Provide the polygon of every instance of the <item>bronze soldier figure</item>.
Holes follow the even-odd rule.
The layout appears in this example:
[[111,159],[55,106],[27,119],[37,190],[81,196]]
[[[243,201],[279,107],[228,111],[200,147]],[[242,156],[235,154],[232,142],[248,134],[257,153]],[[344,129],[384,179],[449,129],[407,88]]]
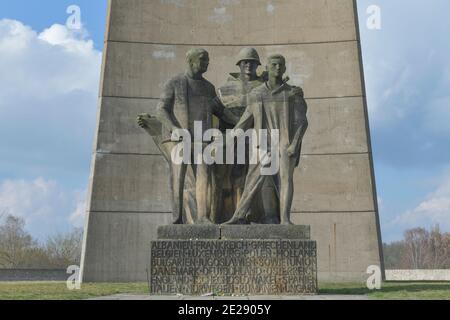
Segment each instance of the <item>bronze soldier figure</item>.
[[[241,50],[238,55],[236,64],[241,71],[236,73],[231,73],[226,83],[218,89],[218,95],[225,107],[240,118],[243,114],[248,104],[248,94],[255,88],[264,83],[265,79],[266,73],[258,76],[257,69],[261,64],[259,54],[254,48],[246,47]],[[248,151],[246,157],[247,162],[244,164],[237,164],[237,150],[235,150],[235,164],[215,165],[215,178],[218,183],[216,187],[216,209],[217,215],[215,218],[216,222],[221,223],[230,219],[237,206],[241,199],[245,184],[245,180],[248,170]],[[266,183],[260,192],[257,196],[258,200],[252,206],[251,220],[254,222],[267,223],[275,223],[278,219],[278,198],[272,183]],[[224,134],[227,129],[233,129],[233,126],[221,120],[219,124],[219,128]]]

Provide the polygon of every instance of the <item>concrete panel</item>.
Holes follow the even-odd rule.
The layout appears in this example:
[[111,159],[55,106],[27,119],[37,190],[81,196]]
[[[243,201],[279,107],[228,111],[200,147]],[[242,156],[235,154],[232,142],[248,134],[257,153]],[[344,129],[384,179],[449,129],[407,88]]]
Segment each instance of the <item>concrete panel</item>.
[[[91,211],[98,211],[165,212],[171,212],[168,173],[168,166],[162,156],[125,155],[109,154],[98,154],[97,159],[92,194]],[[374,211],[370,179],[366,178],[370,174],[367,154],[358,154],[352,155],[344,154],[342,155],[329,155],[303,156],[299,167],[295,173],[295,192],[292,211],[296,212],[323,211]]]
[[262,240],[273,239],[293,239],[297,240],[301,239],[306,240],[310,240],[310,226],[306,225],[275,225],[255,224],[250,225],[223,225],[220,227],[221,237],[222,240],[237,239],[258,239]]
[[302,144],[302,154],[324,154],[347,153],[361,153],[368,152],[366,127],[364,118],[363,97],[356,97],[354,98],[324,99],[311,99],[307,100],[308,106],[308,113],[307,113],[309,125]]
[[318,263],[319,281],[362,281],[368,278],[366,272],[368,265],[376,265],[380,266],[380,261],[375,214],[375,212],[346,212],[334,213],[297,213],[293,214],[293,222],[297,224],[305,224],[311,226],[311,239],[317,241],[318,253]]
[[[287,59],[287,74],[291,79],[291,84],[303,86],[307,98],[361,96],[362,92],[360,76],[360,69],[357,46],[357,42],[343,42],[341,43],[331,43],[296,45],[255,47],[258,50],[264,65],[268,56],[275,53],[282,53]],[[186,68],[185,54],[192,46],[176,46],[109,42],[108,47],[108,52],[106,56],[106,64],[104,85],[102,95],[109,96],[145,98],[158,98],[165,82],[173,76],[182,72]],[[210,54],[210,67],[205,77],[217,87],[225,83],[229,73],[237,71],[236,62],[236,57],[242,46],[208,46],[204,47]],[[264,69],[260,67],[260,71]]]
[[18,268],[10,269],[6,269],[0,268],[0,282],[17,282],[22,281],[26,282],[47,281],[45,282],[54,281],[66,281],[70,275],[68,274],[66,269],[22,269]]
[[191,225],[183,225],[180,224],[176,225],[172,225],[160,226],[158,229],[158,235],[157,239],[160,240],[164,239],[167,240],[181,239],[185,240],[202,239],[215,240],[219,240],[221,233],[219,225],[199,225],[195,224]]
[[150,99],[106,98],[102,98],[99,128],[98,129],[98,139],[96,148],[97,152],[110,153],[155,154],[160,154],[160,152],[150,135],[137,125],[137,115],[141,113],[148,113],[155,116],[157,100]]
[[[362,98],[340,98],[338,99],[311,99],[307,101],[309,106],[308,117],[310,125],[305,137],[302,150],[303,154],[352,153],[368,152],[365,124],[362,103]],[[137,114],[144,112],[154,114],[157,100],[149,99],[103,98],[102,102],[99,129],[99,136],[97,149],[101,152],[145,154],[160,154],[158,149],[149,135],[143,130],[137,126],[136,119]]]
[[121,155],[109,154],[96,154],[97,159],[95,163],[90,211],[99,211],[150,212],[171,212],[170,206],[169,171],[167,164],[162,156]]
[[85,247],[85,252],[83,274],[83,281],[88,282],[92,281],[101,282],[105,281],[112,282],[123,282],[146,281],[147,277],[146,269],[148,264],[148,250],[151,240],[156,239],[157,229],[158,226],[170,223],[171,219],[171,215],[166,213],[158,213],[100,212],[90,212],[88,217],[89,221],[87,240]]
[[352,0],[275,0],[269,1],[251,0],[128,0],[113,0],[112,5],[112,13],[109,40],[176,44],[180,43],[195,44],[274,44],[352,40],[356,40]]
[[450,281],[450,269],[435,269],[427,270],[421,269],[403,270],[386,270],[386,280],[389,281]]
[[322,155],[302,156],[299,168],[295,171],[294,175],[295,193],[293,202],[292,211],[297,212],[323,212],[346,211],[375,211],[374,206],[370,170],[369,158],[368,154],[343,154],[341,155]]

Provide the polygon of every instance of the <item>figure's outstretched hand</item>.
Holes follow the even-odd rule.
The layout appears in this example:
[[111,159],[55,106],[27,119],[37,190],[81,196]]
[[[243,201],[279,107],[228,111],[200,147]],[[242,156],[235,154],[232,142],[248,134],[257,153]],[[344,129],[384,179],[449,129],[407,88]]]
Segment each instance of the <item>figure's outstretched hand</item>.
[[148,122],[151,118],[149,114],[145,113],[138,115],[137,120],[138,125],[142,128],[146,128],[148,126]]

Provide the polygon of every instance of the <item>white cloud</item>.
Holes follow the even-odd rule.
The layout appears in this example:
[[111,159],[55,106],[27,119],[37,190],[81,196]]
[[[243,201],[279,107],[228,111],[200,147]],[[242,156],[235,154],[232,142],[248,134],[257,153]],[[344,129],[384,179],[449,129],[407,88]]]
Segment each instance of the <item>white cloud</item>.
[[3,18],[0,22],[0,102],[0,152],[0,211],[4,206],[10,213],[25,217],[28,229],[36,236],[43,237],[49,234],[65,231],[73,225],[81,226],[83,218],[83,206],[85,192],[79,192],[87,185],[96,116],[101,60],[101,52],[96,49],[86,30],[72,30],[62,25],[54,24],[40,33],[18,21]]
[[[73,225],[78,227],[83,218],[78,212],[82,209],[81,192],[67,190],[55,181],[47,180],[41,177],[31,181],[23,180],[5,180],[0,185],[0,211],[24,218],[26,223],[26,228],[35,236],[42,239],[49,235],[59,231],[64,231],[70,229]],[[72,213],[73,208],[77,208]]]
[[86,216],[87,193],[88,192],[84,191],[83,192],[79,192],[77,196],[77,201],[75,210],[69,215],[69,220],[72,225],[79,228],[84,226],[84,224]]
[[443,230],[450,231],[450,173],[443,178],[441,183],[437,189],[426,197],[416,208],[407,211],[393,219],[389,224],[389,226],[399,226],[405,228],[423,227],[428,228],[434,225],[439,224]]
[[[49,98],[53,95],[62,94],[77,90],[86,92],[96,95],[99,81],[99,68],[101,61],[101,53],[94,49],[92,40],[84,40],[85,33],[69,29],[62,25],[56,24],[39,34],[19,21],[3,19],[0,23],[0,66],[2,70],[0,77],[0,83],[8,86],[0,91],[0,97],[8,99],[18,94],[33,95],[33,97]],[[6,100],[0,105],[2,110],[6,107],[10,100]]]

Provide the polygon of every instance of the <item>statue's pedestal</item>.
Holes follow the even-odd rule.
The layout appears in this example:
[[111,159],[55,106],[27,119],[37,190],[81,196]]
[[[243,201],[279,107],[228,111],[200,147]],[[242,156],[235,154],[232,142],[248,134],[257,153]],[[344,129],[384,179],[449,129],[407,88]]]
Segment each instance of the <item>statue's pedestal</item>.
[[[181,225],[179,226],[165,226],[158,229],[159,240],[151,242],[150,257],[150,287],[152,294],[171,294],[200,295],[210,293],[228,295],[292,295],[317,293],[317,261],[316,242],[309,239],[309,226],[262,225],[214,226]],[[169,239],[170,236],[182,237],[177,239]],[[203,233],[206,238],[200,238]]]
[[249,225],[172,225],[160,226],[158,229],[158,240],[181,239],[185,240],[206,239],[212,239],[216,240],[220,239],[225,240],[238,239],[285,239],[310,240],[310,226],[298,225],[279,225],[257,224],[253,224]]

